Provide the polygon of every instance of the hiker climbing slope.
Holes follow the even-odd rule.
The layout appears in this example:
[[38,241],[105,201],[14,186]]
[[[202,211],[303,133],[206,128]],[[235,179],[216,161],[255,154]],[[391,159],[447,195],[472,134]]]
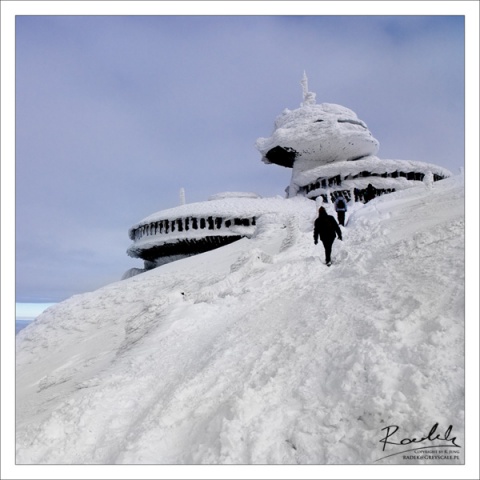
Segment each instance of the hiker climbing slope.
[[347,210],[347,202],[345,198],[341,195],[335,200],[335,209],[337,213],[338,223],[343,226],[345,225],[345,214]]
[[315,220],[313,236],[315,245],[318,243],[318,237],[322,241],[325,251],[325,260],[327,265],[331,266],[331,257],[332,245],[337,235],[340,241],[342,238],[342,233],[338,224],[334,217],[330,215],[328,215],[324,207],[320,207],[317,219]]

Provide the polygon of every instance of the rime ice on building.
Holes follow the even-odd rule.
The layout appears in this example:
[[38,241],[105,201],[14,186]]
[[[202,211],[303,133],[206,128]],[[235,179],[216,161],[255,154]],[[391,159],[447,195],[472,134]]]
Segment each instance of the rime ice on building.
[[351,109],[335,104],[316,104],[316,94],[308,90],[308,81],[305,73],[302,80],[303,100],[299,108],[292,110],[286,109],[276,118],[272,135],[267,138],[260,138],[255,142],[264,162],[293,169],[286,199],[263,199],[254,194],[244,193],[218,194],[206,202],[185,204],[185,191],[181,190],[181,206],[161,211],[150,216],[130,228],[129,236],[133,243],[126,252],[131,256],[143,259],[147,270],[168,262],[214,249],[254,234],[259,216],[266,213],[278,212],[290,208],[289,202],[294,196],[314,200],[321,198],[325,202],[333,201],[341,194],[349,201],[365,203],[378,196],[424,183],[428,185],[451,175],[449,171],[435,165],[414,161],[380,159],[376,155],[379,149],[379,142],[375,139],[365,123]]
[[352,110],[339,105],[326,103],[316,104],[316,95],[308,90],[307,79],[305,73],[302,81],[303,99],[300,108],[293,110],[286,109],[276,118],[272,135],[267,138],[259,138],[255,144],[265,163],[278,165],[292,169],[291,183],[287,190],[287,196],[303,195],[313,199],[321,196],[324,201],[334,200],[340,193],[350,201],[364,201],[376,196],[413,186],[432,176],[435,181],[451,175],[449,171],[435,165],[420,162],[397,160],[383,160],[376,156],[379,149],[379,143],[372,135],[367,126]]
[[217,194],[208,201],[189,204],[183,204],[177,207],[161,211],[151,215],[129,229],[129,236],[133,243],[126,252],[131,256],[141,258],[145,261],[146,269],[153,268],[162,264],[211,250],[231,243],[243,237],[248,237],[253,234],[256,224],[255,211],[261,211],[260,199],[256,194],[238,193]]

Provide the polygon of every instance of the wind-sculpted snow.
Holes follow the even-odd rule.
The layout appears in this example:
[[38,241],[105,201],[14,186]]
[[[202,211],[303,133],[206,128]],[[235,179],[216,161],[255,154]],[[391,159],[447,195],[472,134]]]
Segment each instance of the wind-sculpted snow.
[[[244,464],[370,464],[399,450],[392,443],[382,452],[386,426],[398,425],[404,438],[426,436],[437,422],[442,433],[451,425],[460,458],[447,463],[463,463],[463,443],[464,199],[463,178],[452,177],[429,186],[421,186],[377,198],[365,205],[356,203],[349,211],[342,241],[334,242],[332,267],[325,267],[322,247],[313,245],[312,226],[316,213],[315,202],[298,202],[298,213],[261,215],[256,235],[217,250],[168,264],[85,295],[76,296],[49,309],[17,336],[17,463]],[[400,454],[376,463],[433,463],[428,460],[404,460]],[[427,439],[423,447],[436,444]]]
[[[262,155],[262,160],[266,163],[278,163],[284,166],[302,170],[308,170],[317,166],[323,165],[338,161],[346,161],[369,155],[374,155],[378,152],[379,144],[368,129],[366,124],[358,118],[355,112],[345,107],[334,104],[322,103],[324,104],[308,104],[294,110],[285,109],[283,113],[276,118],[274,129],[271,137],[257,139],[256,146]],[[294,160],[290,163],[277,162],[278,148],[294,153]]]

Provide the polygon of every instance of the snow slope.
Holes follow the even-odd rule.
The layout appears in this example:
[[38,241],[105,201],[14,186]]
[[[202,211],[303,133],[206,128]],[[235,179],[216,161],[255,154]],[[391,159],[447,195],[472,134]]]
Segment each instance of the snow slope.
[[[334,242],[332,268],[325,267],[322,247],[313,245],[312,224],[316,214],[315,202],[299,202],[297,215],[262,215],[256,236],[201,255],[175,262],[51,307],[17,336],[17,463],[244,464],[370,464],[395,450],[390,445],[382,452],[382,428],[396,424],[407,435],[420,436],[438,422],[441,433],[451,424],[458,444],[464,447],[464,179],[458,175],[429,186],[421,186],[377,198],[366,205],[355,205],[348,213],[343,242]],[[433,463],[427,460],[404,460],[398,454],[379,463]],[[448,463],[463,463],[462,448],[459,459]]]

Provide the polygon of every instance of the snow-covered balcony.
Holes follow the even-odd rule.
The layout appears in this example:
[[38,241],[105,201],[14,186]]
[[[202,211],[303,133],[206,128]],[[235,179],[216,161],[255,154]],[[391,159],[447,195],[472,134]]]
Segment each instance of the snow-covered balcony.
[[130,230],[129,234],[134,243],[128,250],[128,255],[152,262],[164,257],[185,256],[201,253],[227,244],[244,237],[249,237],[254,233],[256,222],[256,217],[240,217],[200,216],[191,215],[184,217],[163,219],[144,224]]
[[350,200],[364,201],[369,184],[375,189],[376,196],[411,187],[425,183],[434,182],[451,176],[451,172],[441,167],[429,163],[401,160],[384,160],[372,155],[359,160],[351,161],[337,162],[302,171],[297,170],[292,177],[292,189],[298,193],[312,199],[322,196],[325,201],[329,195],[332,201],[341,193]]

